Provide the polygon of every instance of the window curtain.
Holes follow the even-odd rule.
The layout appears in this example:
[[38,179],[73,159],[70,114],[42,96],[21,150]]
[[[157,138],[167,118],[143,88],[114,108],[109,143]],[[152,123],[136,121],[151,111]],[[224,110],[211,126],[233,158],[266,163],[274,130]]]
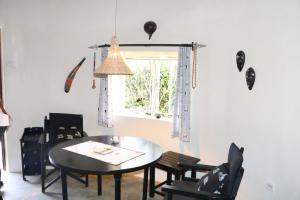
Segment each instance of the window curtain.
[[[98,119],[98,124],[107,127],[113,127],[112,113],[111,106],[110,94],[109,87],[109,79],[107,75],[104,76],[100,78],[100,91],[99,100]],[[101,63],[103,63],[108,54],[108,49],[109,48],[105,47],[101,49]]]
[[173,126],[172,133],[172,137],[179,137],[182,141],[186,142],[190,142],[190,57],[191,47],[179,47],[177,75],[176,87],[174,103]]

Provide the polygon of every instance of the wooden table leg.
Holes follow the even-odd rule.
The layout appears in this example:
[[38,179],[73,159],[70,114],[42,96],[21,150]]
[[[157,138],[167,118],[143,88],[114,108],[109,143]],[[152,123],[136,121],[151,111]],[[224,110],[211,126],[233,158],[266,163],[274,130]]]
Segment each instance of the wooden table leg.
[[144,175],[143,190],[143,198],[141,199],[146,200],[147,199],[147,195],[148,183],[148,175],[149,169],[147,166],[144,170]]
[[120,200],[121,198],[121,178],[122,174],[116,174],[114,175],[115,183],[115,200]]
[[152,166],[150,168],[150,188],[149,195],[150,197],[154,197],[155,183],[155,168],[156,167]]
[[86,175],[85,176],[85,186],[88,187],[89,185],[89,178],[88,174]]
[[97,175],[97,179],[98,191],[98,195],[102,195],[102,176],[101,175]]
[[62,192],[63,200],[67,200],[68,199],[67,188],[67,177],[65,171],[62,169],[60,169],[61,182],[62,186]]

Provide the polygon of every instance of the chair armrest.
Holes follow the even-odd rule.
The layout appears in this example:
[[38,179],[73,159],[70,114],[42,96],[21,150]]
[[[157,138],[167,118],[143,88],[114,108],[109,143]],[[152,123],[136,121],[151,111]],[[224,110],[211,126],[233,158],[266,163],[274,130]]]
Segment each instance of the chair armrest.
[[185,188],[177,186],[171,185],[165,185],[162,187],[162,191],[168,193],[168,197],[170,194],[171,196],[174,194],[190,197],[192,197],[203,200],[228,200],[230,199],[229,196],[225,195],[214,194],[212,193],[201,191],[193,190],[190,188]]
[[178,166],[184,169],[185,170],[193,170],[197,171],[204,172],[210,171],[215,168],[215,166],[209,165],[200,164],[196,164],[180,163],[179,161]]

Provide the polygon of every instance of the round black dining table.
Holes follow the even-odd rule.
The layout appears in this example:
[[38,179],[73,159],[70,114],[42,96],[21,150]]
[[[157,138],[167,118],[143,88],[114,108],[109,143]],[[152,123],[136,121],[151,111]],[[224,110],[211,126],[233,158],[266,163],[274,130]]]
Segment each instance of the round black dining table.
[[[59,144],[55,146],[50,150],[49,155],[50,162],[56,167],[60,168],[60,173],[61,179],[63,200],[68,200],[67,185],[67,172],[77,172],[83,174],[92,174],[100,176],[103,175],[113,175],[115,182],[115,200],[121,200],[121,180],[122,174],[137,171],[143,169],[144,171],[143,194],[143,200],[146,200],[147,196],[148,178],[149,167],[155,164],[160,158],[163,152],[160,146],[148,140],[139,137],[123,136],[119,136],[103,135],[105,136],[100,136],[82,137],[84,138],[70,140]],[[97,159],[69,151],[63,148],[82,143],[89,141],[93,141],[127,149],[135,151],[141,152],[144,154],[117,165],[110,164]]]

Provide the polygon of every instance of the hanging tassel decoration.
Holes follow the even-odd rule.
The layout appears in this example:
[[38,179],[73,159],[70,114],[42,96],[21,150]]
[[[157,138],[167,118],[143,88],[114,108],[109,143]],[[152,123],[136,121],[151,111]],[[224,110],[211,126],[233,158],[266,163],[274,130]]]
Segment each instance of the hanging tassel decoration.
[[[96,59],[96,51],[94,51],[94,55],[93,66],[93,75],[95,73]],[[95,89],[96,88],[95,79],[93,79],[92,84],[92,89]]]
[[96,88],[95,79],[93,79],[92,84],[92,89],[95,89]]

